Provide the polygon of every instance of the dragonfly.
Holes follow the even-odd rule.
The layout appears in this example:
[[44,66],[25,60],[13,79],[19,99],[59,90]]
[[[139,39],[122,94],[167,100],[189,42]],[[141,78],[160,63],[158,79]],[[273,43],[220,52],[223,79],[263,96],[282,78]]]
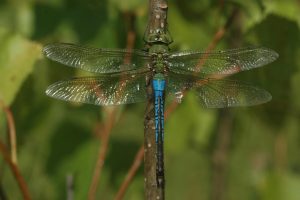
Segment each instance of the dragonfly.
[[[164,165],[163,159],[164,115],[165,98],[168,95],[180,103],[186,91],[193,90],[199,98],[199,102],[206,108],[219,108],[243,106],[249,106],[261,104],[271,100],[271,94],[263,89],[238,81],[225,78],[236,73],[260,67],[274,61],[279,56],[276,52],[270,49],[262,47],[253,47],[220,51],[207,52],[197,51],[186,51],[170,52],[169,47],[170,42],[165,36],[158,33],[155,40],[150,40],[146,41],[151,47],[145,50],[104,49],[65,43],[56,43],[46,45],[43,49],[44,55],[50,59],[65,65],[97,74],[97,76],[81,77],[60,81],[49,86],[46,90],[47,95],[54,98],[67,101],[91,104],[102,106],[128,104],[146,101],[149,98],[153,98],[154,104],[156,152],[157,164],[156,171],[157,187],[163,187]],[[147,76],[152,78],[153,97],[148,97],[146,89],[146,78]]]

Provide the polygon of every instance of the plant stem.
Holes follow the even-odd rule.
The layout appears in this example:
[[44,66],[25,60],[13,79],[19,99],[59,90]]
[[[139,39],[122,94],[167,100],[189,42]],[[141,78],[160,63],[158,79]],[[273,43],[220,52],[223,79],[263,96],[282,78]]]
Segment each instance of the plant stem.
[[102,171],[104,163],[106,158],[108,147],[110,135],[112,129],[115,121],[116,114],[116,109],[114,109],[110,112],[108,112],[108,119],[106,123],[104,124],[101,137],[101,147],[100,145],[98,156],[94,170],[91,184],[89,188],[88,197],[89,200],[93,200],[96,199],[96,195],[97,189]]
[[9,145],[11,157],[12,162],[17,165],[17,141],[16,130],[15,126],[14,117],[12,112],[8,106],[7,108],[1,100],[0,104],[0,108],[1,106],[2,108],[5,113],[7,118],[8,130],[8,135]]
[[147,103],[145,116],[144,127],[144,175],[145,199],[148,200],[156,199],[158,195],[158,190],[156,182],[156,153],[155,132],[155,128],[154,121],[155,123],[154,114],[153,91],[151,82],[151,78],[147,78],[147,93],[149,98]]
[[[164,186],[160,187],[157,187],[156,172],[156,161],[157,163],[156,154],[155,131],[154,103],[152,83],[152,77],[146,77],[146,83],[148,99],[146,108],[144,126],[144,173],[145,177],[144,181],[145,191],[145,200],[153,200],[155,199],[164,200]],[[168,5],[166,0],[149,0],[149,19],[146,31],[145,32],[145,38],[153,33],[153,31],[158,31],[163,34],[168,35],[167,20],[167,11]],[[164,179],[164,177],[161,178]]]
[[0,153],[2,154],[3,158],[5,161],[9,166],[15,178],[22,193],[23,199],[26,200],[31,200],[30,194],[27,186],[23,177],[22,176],[18,167],[12,160],[10,157],[9,153],[6,148],[4,144],[1,140],[0,142]]

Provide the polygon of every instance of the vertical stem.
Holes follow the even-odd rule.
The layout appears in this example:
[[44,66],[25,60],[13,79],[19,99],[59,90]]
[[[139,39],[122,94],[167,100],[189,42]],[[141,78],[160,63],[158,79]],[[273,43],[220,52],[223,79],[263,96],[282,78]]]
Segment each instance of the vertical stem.
[[101,145],[99,149],[98,157],[96,163],[95,169],[94,170],[91,184],[89,190],[88,194],[88,198],[89,200],[93,200],[96,199],[96,195],[97,189],[104,164],[106,158],[108,147],[110,134],[114,124],[116,115],[116,109],[115,109],[110,112],[108,112],[108,120],[105,124],[102,131],[103,131],[101,139]]
[[[149,76],[150,77],[146,77],[146,83],[148,99],[146,108],[144,126],[144,165],[145,183],[144,182],[145,190],[145,199],[148,200],[156,200],[154,199],[164,200],[164,187],[157,187],[156,174],[156,165],[157,161],[156,156],[155,128],[154,105],[154,97],[152,85],[152,81],[153,77]],[[168,5],[166,0],[149,0],[149,19],[147,27],[144,38],[146,45],[152,46],[152,42],[159,40],[163,42],[166,40],[167,44],[171,43],[171,38],[168,31],[167,24],[167,13]]]
[[12,160],[4,144],[1,140],[0,143],[0,154],[2,154],[4,160],[9,166],[15,178],[22,193],[23,199],[26,200],[31,200],[30,194],[24,179],[22,176],[18,167]]
[[153,93],[152,82],[151,84],[152,77],[147,77],[147,93],[149,98],[147,103],[145,116],[144,127],[144,172],[145,180],[144,178],[145,184],[144,182],[145,192],[145,199],[147,200],[151,200],[159,198],[159,199],[163,199],[163,193],[157,190],[161,190],[161,188],[158,188],[156,182],[156,154],[155,131],[155,127],[154,110]]
[[147,44],[151,46],[152,44],[156,42],[160,42],[164,43],[168,45],[168,44],[172,43],[172,39],[170,34],[168,30],[167,15],[168,7],[167,0],[149,0],[149,18],[146,30],[145,29],[144,39],[146,43]]
[[9,107],[6,107],[2,101],[1,100],[0,105],[5,113],[7,118],[8,130],[8,136],[11,158],[13,162],[13,163],[17,165],[17,139],[14,119],[13,114]]

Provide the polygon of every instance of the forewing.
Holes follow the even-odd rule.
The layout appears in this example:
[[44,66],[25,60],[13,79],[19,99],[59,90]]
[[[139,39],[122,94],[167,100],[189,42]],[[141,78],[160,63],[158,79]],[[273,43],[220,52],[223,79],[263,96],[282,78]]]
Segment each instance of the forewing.
[[139,50],[108,49],[104,49],[88,47],[71,44],[63,43],[57,43],[53,44],[49,44],[44,47],[43,50],[44,55],[50,59],[66,65],[72,67],[79,68],[90,72],[99,73],[112,73],[124,71],[128,71],[142,69],[146,70],[149,58],[146,52]]
[[191,72],[195,73],[212,74],[233,74],[242,71],[249,70],[255,68],[260,67],[276,60],[279,55],[273,50],[261,47],[250,47],[248,48],[236,49],[224,51],[208,52],[201,52],[187,51],[175,53],[170,54],[168,61],[171,70],[175,72],[182,73]]
[[251,106],[261,104],[270,101],[272,97],[268,92],[264,90],[246,83],[238,82],[240,81],[226,79],[200,78],[195,76],[174,74],[175,73],[170,73],[168,80],[168,84],[167,91],[180,102],[185,92],[191,89],[195,91],[197,95],[200,99],[201,104],[205,107],[210,108],[223,108],[230,107],[247,106]]
[[127,104],[145,101],[147,96],[146,97],[145,82],[145,74],[139,74],[137,75],[127,75],[123,76],[117,75],[110,76],[110,75],[95,77],[88,77],[76,78],[64,81],[57,82],[49,86],[46,91],[46,94],[51,97],[67,101],[85,103],[99,105],[112,105]]

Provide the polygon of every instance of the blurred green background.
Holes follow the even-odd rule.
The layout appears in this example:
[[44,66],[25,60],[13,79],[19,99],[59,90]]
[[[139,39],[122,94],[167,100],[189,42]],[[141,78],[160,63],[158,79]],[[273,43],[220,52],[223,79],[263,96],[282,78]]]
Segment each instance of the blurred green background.
[[[192,200],[300,200],[300,30],[300,0],[294,0],[212,0],[169,0],[169,29],[174,40],[171,50],[206,49],[212,40],[216,31],[226,23],[233,10],[238,11],[221,41],[217,43],[217,49],[225,49],[253,45],[266,46],[278,52],[280,56],[278,60],[262,68],[241,73],[232,77],[252,83],[268,90],[273,96],[273,101],[260,106],[229,109],[202,109],[193,93],[188,94],[180,106],[171,114],[166,123],[165,146],[166,183],[166,199],[179,200],[185,199]],[[130,16],[135,16],[135,48],[143,48],[143,33],[146,27],[148,14],[148,1],[142,0],[0,0],[0,100],[13,111],[16,126],[19,168],[26,181],[33,199],[66,199],[66,177],[71,174],[74,178],[74,194],[76,200],[86,199],[91,181],[100,143],[96,128],[107,120],[107,108],[63,102],[45,96],[44,91],[49,84],[62,79],[84,75],[84,73],[47,60],[41,53],[42,45],[53,42],[68,42],[106,48],[125,48]],[[108,152],[97,193],[97,199],[113,199],[129,168],[137,151],[143,143],[143,119],[146,103],[118,106],[117,117],[110,137]],[[1,191],[11,200],[23,199],[10,170],[1,157],[0,162]],[[143,168],[141,167],[126,193],[125,200],[143,200]],[[4,112],[0,110],[0,132],[2,141],[7,141],[7,122]]]

